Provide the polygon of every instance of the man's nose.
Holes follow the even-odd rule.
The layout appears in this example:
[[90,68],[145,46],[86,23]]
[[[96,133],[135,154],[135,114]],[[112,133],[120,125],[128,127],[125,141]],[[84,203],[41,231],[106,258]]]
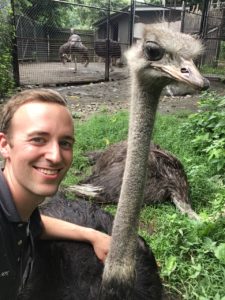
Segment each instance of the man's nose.
[[55,163],[57,163],[61,161],[61,152],[60,147],[58,143],[51,143],[48,147],[45,155],[46,159],[51,161]]

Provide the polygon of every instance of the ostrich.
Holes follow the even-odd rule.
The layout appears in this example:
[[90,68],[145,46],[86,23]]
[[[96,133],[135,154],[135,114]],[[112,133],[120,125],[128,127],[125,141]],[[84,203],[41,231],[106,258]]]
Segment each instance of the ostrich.
[[[167,200],[171,200],[182,213],[186,213],[191,218],[199,220],[198,215],[192,210],[188,191],[188,183],[186,174],[181,163],[177,158],[167,151],[163,150],[157,145],[151,144],[148,156],[146,182],[144,192],[144,197],[143,204],[163,203]],[[68,190],[74,192],[83,198],[90,199],[98,203],[118,203],[122,182],[127,150],[127,142],[125,141],[112,145],[104,151],[92,151],[87,154],[91,162],[94,163],[92,174],[80,182],[80,185],[74,185],[69,187]]]
[[71,59],[74,63],[75,64],[74,71],[75,72],[77,72],[77,58],[75,58],[79,55],[85,63],[84,64],[85,67],[87,67],[89,63],[88,49],[84,46],[79,35],[75,34],[72,34],[69,38],[67,42],[60,46],[59,51],[59,56],[62,63],[65,64],[65,62]]
[[[109,50],[110,66],[110,70],[113,71],[112,65],[114,64],[115,66],[116,59],[120,58],[121,56],[121,47],[119,43],[117,41],[109,40]],[[102,58],[106,58],[107,56],[107,40],[105,39],[99,39],[95,41],[94,46],[95,53],[100,57]]]
[[[89,244],[82,242],[56,241],[39,240],[36,244],[36,253],[33,268],[29,279],[24,289],[21,291],[17,300],[80,300],[97,300],[101,284],[101,278],[104,265],[97,259],[92,248]],[[113,219],[112,215],[102,210],[95,204],[83,200],[77,201],[69,201],[62,192],[58,192],[52,199],[46,201],[40,208],[41,212],[46,215],[52,216],[81,225],[94,228],[110,234],[112,229]],[[136,278],[134,290],[135,295],[134,300],[161,300],[162,286],[154,256],[151,250],[140,236],[138,242],[136,264]]]
[[[154,124],[155,115],[160,94],[163,87],[174,80],[186,82],[198,88],[208,88],[208,82],[199,74],[191,59],[200,52],[201,44],[187,35],[175,33],[159,25],[154,25],[150,27],[146,27],[142,42],[132,47],[127,53],[127,57],[132,79],[132,92],[127,155],[122,187],[116,214],[113,224],[111,245],[102,274],[101,271],[92,273],[92,266],[87,257],[91,259],[89,255],[82,258],[82,254],[86,253],[87,249],[82,251],[79,257],[74,248],[75,243],[66,242],[56,254],[55,248],[56,242],[49,242],[53,249],[49,254],[49,265],[47,255],[42,255],[38,262],[38,257],[42,254],[40,249],[37,256],[32,275],[26,289],[19,300],[56,299],[88,299],[115,300],[148,299],[161,300],[161,294],[160,282],[158,279],[156,267],[143,244],[137,236],[138,222],[142,201],[146,170],[151,134]],[[50,208],[51,213],[60,217],[72,214],[71,221],[75,220],[75,214],[81,214],[81,210],[74,206],[67,208],[67,202],[61,204],[56,202],[55,209]],[[147,283],[139,289],[137,285],[138,278],[139,258],[142,262],[140,266],[152,266],[147,272],[143,271],[142,278]],[[43,279],[40,285],[38,281],[43,277],[51,281],[51,276],[56,279],[52,294],[50,296],[49,287]],[[89,210],[87,216],[82,208],[82,215],[85,219],[82,224],[91,224],[89,219],[96,218],[96,213]],[[105,215],[100,217],[101,222],[96,228],[107,230]],[[97,285],[98,293],[93,286],[89,276],[95,281],[101,280],[101,285]],[[76,257],[79,265],[85,269],[76,269]],[[34,285],[39,296],[35,299]],[[58,259],[58,273],[54,270]],[[77,277],[73,278],[78,272],[83,278]],[[60,285],[61,295],[56,294]],[[145,252],[147,260],[143,259]],[[45,257],[45,263],[40,262]],[[56,258],[52,261],[52,254]],[[88,292],[84,289],[88,286]],[[62,207],[64,212],[60,212]],[[41,296],[45,293],[45,298]]]
[[100,300],[133,299],[134,292],[135,272],[135,258],[137,246],[137,239],[138,221],[143,199],[147,167],[149,148],[159,99],[162,89],[168,84],[174,81],[178,81],[187,83],[197,88],[205,89],[209,87],[209,82],[201,76],[194,64],[192,59],[202,51],[201,43],[190,36],[185,34],[175,32],[161,25],[146,26],[143,33],[143,38],[141,42],[132,46],[126,55],[131,77],[132,94],[131,99],[127,154],[122,185],[112,232],[112,240],[110,250],[105,263],[100,294]]

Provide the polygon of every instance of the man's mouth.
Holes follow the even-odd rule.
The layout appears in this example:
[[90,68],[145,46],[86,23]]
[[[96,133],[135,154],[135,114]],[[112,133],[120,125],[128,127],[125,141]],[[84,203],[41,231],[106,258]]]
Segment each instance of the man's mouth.
[[42,173],[46,175],[55,175],[59,173],[60,169],[53,169],[55,170],[51,169],[48,169],[35,167],[35,169]]

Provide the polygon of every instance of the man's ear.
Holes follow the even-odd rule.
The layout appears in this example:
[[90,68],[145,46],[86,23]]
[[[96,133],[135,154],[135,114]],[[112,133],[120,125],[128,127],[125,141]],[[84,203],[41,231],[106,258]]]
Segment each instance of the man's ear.
[[0,155],[5,159],[7,159],[9,156],[9,151],[10,147],[7,137],[4,133],[0,132]]

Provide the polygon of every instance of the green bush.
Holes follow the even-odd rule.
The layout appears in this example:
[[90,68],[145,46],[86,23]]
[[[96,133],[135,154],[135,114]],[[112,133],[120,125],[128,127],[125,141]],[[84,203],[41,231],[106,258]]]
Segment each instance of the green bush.
[[11,93],[12,90],[14,86],[12,67],[12,65],[11,48],[12,48],[11,43],[13,34],[13,30],[12,26],[10,22],[11,14],[11,7],[6,0],[4,4],[4,0],[1,5],[0,14],[0,21],[1,19],[0,26],[0,97],[3,97]]
[[9,51],[6,50],[5,53],[1,54],[0,55],[0,97],[3,97],[11,93],[12,90],[14,86],[14,84],[12,72],[11,55],[10,56]]
[[200,110],[196,113],[189,116],[188,122],[183,125],[181,130],[187,134],[191,138],[191,142],[192,142],[195,149],[198,153],[206,153],[208,161],[215,169],[215,174],[219,174],[224,175],[225,159],[225,96],[220,96],[214,93],[204,93],[199,103]]

